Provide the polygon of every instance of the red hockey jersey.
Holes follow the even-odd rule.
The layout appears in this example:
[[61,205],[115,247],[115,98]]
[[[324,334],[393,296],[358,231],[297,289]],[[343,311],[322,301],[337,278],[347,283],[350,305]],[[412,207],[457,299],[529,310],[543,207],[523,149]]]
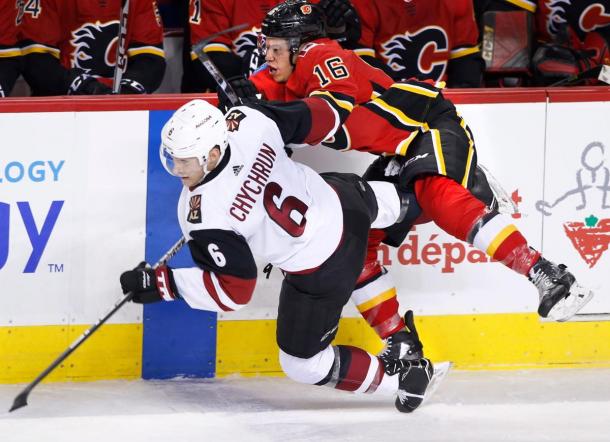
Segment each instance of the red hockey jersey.
[[[237,25],[244,24],[248,25],[244,29],[216,37],[205,48],[205,52],[233,52],[241,58],[256,47],[258,34],[261,29],[261,23],[267,12],[281,2],[281,0],[189,0],[189,19],[191,44],[193,45],[213,34]],[[192,53],[192,59],[197,58]]]
[[[98,78],[112,78],[116,61],[116,46],[119,27],[119,18],[121,7],[121,0],[42,0],[34,2],[26,2],[23,16],[22,33],[26,41],[22,54],[37,53],[49,53],[60,60],[65,69],[78,68]],[[155,2],[147,0],[131,0],[128,15],[128,29],[126,43],[128,59],[141,54],[147,54],[164,58],[162,25],[160,16]]]
[[270,77],[267,70],[263,68],[254,74],[251,78],[257,89],[263,92],[268,99],[278,99],[284,101],[289,101],[314,95],[324,99],[335,109],[341,122],[345,120],[355,104],[364,103],[385,90],[393,83],[392,79],[382,71],[372,67],[366,63],[352,51],[342,49],[336,41],[324,38],[304,45],[298,55],[296,66],[294,71],[286,83],[278,86]]
[[447,80],[447,69],[449,61],[481,52],[478,43],[478,31],[473,10],[472,1],[464,0],[351,0],[361,19],[362,28],[361,49],[355,50],[359,54],[379,57],[396,72],[399,78],[415,77],[435,80]]
[[[393,84],[392,79],[380,70],[373,67],[361,60],[354,52],[342,49],[336,41],[325,39],[319,39],[304,46],[299,54],[294,72],[284,84],[276,83],[264,67],[250,77],[257,88],[269,100],[289,101],[312,96],[321,98],[331,105],[337,115],[335,124],[341,124],[334,136],[321,143],[336,150],[358,150],[381,154],[404,154],[418,131],[425,124],[419,117],[429,105],[428,101],[438,96],[438,91],[433,85],[419,82]],[[391,93],[384,97],[378,96],[391,89]]]

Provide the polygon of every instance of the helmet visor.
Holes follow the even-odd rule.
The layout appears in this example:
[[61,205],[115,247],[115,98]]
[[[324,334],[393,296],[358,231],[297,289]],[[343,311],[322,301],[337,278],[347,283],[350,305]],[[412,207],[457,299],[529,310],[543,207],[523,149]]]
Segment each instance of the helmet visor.
[[174,158],[166,147],[162,144],[161,144],[159,153],[160,155],[161,162],[166,171],[172,175],[179,176],[175,171],[176,170]]

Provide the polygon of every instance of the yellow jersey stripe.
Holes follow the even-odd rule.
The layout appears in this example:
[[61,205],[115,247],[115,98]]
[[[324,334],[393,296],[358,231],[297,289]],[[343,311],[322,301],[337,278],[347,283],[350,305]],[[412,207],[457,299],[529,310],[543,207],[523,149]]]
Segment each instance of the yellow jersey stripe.
[[357,306],[358,311],[362,313],[396,296],[396,289],[397,288],[393,287],[385,291],[371,299]]
[[21,50],[22,55],[26,55],[34,53],[48,53],[58,59],[60,58],[60,53],[59,49],[46,46],[37,44],[33,44],[25,47]]
[[450,55],[449,57],[450,59],[454,59],[466,56],[472,54],[480,52],[480,45],[476,45],[478,46],[461,48],[450,51]]
[[417,94],[426,96],[432,98],[436,98],[438,95],[438,91],[433,91],[423,87],[411,84],[399,83],[395,83],[390,87],[403,90]]
[[310,96],[318,95],[322,95],[327,96],[338,106],[350,112],[353,110],[354,106],[351,102],[345,100],[341,100],[333,96],[331,92],[327,91],[315,91],[310,94]]
[[537,8],[536,4],[534,1],[522,0],[506,0],[507,2],[517,6],[528,11],[532,13],[535,13]]
[[446,170],[446,166],[442,149],[442,144],[439,129],[431,129],[430,132],[432,138],[439,174],[443,175],[447,174]]
[[399,143],[394,152],[398,155],[406,156],[406,155],[408,148],[414,139],[418,132],[414,131],[404,140]]
[[150,54],[159,56],[163,58],[165,58],[165,52],[164,50],[157,47],[151,46],[147,46],[145,47],[141,47],[130,49],[128,49],[127,54],[129,56],[134,56],[142,54]]
[[499,247],[504,241],[508,236],[518,230],[514,224],[510,224],[500,231],[500,232],[491,242],[489,246],[486,251],[489,257],[490,255],[492,258]]
[[466,163],[465,173],[462,181],[461,184],[464,188],[468,188],[467,187],[472,161],[474,154],[474,148],[472,140],[469,140],[468,155]]
[[357,54],[357,55],[361,57],[364,56],[370,56],[374,57],[375,56],[375,52],[374,49],[368,48],[357,48],[359,49],[354,49],[353,52]]
[[368,103],[376,106],[389,113],[396,117],[401,123],[407,126],[412,126],[421,127],[425,123],[414,120],[406,115],[399,109],[390,105],[380,98],[376,98]]
[[0,49],[0,58],[4,58],[21,56],[22,54],[20,49],[18,48],[11,48],[7,49]]

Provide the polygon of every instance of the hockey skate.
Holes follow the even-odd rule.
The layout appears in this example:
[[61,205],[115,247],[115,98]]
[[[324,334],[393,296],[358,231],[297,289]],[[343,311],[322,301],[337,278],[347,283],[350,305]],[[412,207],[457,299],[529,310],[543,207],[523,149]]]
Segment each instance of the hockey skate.
[[568,271],[566,266],[562,264],[557,265],[549,261],[542,257],[540,258],[529,271],[528,278],[537,288],[539,292],[540,300],[538,311],[539,315],[544,318],[549,318],[559,322],[567,321],[586,305],[590,301],[593,296],[593,292],[577,284],[574,276]]
[[420,406],[425,397],[427,388],[433,377],[434,373],[434,369],[431,361],[425,358],[412,361],[408,360],[381,358],[384,368],[386,374],[391,376],[398,375],[398,386],[397,397],[395,401],[395,405],[398,411],[407,413],[413,411]]
[[408,310],[404,316],[404,321],[407,327],[391,335],[387,338],[385,348],[379,355],[380,357],[392,359],[418,360],[423,358],[423,346],[420,340],[414,323],[412,310]]

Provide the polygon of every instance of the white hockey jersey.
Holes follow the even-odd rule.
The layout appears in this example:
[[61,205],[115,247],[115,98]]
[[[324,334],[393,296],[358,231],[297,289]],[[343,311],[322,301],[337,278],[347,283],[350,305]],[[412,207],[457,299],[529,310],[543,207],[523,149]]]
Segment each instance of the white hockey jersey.
[[288,158],[283,147],[291,140],[284,140],[277,124],[258,110],[246,107],[232,108],[226,118],[229,131],[229,145],[216,168],[207,174],[201,184],[192,189],[183,188],[178,207],[178,216],[183,234],[189,243],[192,256],[203,272],[203,285],[200,269],[174,269],[173,274],[179,294],[193,307],[219,311],[196,292],[202,290],[209,293],[222,310],[234,310],[241,305],[235,297],[244,281],[255,281],[256,275],[253,254],[288,272],[297,272],[314,268],[320,265],[335,251],[341,240],[343,224],[343,214],[338,194],[315,171]]

